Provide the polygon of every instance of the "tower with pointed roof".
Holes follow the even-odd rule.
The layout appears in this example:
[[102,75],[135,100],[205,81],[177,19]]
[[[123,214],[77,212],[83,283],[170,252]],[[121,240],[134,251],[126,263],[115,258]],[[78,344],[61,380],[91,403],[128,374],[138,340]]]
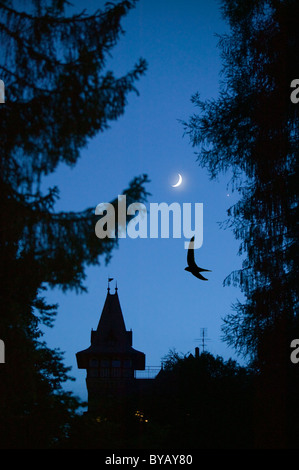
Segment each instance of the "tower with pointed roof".
[[132,331],[127,331],[124,320],[119,300],[117,286],[114,294],[110,294],[110,288],[108,283],[107,295],[97,329],[91,331],[91,345],[86,349],[81,351],[76,354],[78,368],[87,370],[86,382],[88,393],[88,411],[96,411],[105,398],[110,397],[124,396],[134,390],[137,381],[134,377],[135,370],[145,370],[145,354],[137,350],[132,347]]

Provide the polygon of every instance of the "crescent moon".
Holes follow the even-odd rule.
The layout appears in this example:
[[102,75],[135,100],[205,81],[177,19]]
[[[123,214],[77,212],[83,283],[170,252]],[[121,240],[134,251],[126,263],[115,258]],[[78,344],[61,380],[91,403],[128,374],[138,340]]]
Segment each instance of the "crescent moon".
[[182,178],[181,174],[178,174],[179,178],[178,182],[176,184],[172,185],[172,187],[176,187],[180,186],[182,182]]

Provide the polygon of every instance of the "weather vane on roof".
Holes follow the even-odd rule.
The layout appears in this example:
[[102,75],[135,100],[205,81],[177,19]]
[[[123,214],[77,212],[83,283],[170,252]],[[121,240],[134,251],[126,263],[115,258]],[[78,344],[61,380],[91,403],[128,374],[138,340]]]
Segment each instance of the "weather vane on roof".
[[108,276],[108,289],[107,289],[109,293],[110,289],[110,282],[114,280],[114,278],[109,278]]

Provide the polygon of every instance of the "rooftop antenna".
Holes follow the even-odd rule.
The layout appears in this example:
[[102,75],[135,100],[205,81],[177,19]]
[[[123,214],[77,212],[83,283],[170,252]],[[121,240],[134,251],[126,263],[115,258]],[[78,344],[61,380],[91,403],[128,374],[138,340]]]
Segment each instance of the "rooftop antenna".
[[207,338],[207,328],[201,328],[200,331],[200,335],[201,337],[197,339],[194,340],[196,341],[200,341],[202,346],[202,352],[206,351],[205,350],[205,346],[206,346],[205,342],[210,340],[211,339]]

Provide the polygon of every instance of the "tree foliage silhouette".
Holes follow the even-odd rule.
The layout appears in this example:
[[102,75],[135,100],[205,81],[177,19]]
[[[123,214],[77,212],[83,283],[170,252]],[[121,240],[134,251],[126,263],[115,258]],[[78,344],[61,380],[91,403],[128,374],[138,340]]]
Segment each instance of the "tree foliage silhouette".
[[[92,137],[108,128],[110,123],[123,114],[129,93],[136,92],[135,83],[145,72],[147,63],[141,58],[126,75],[116,78],[111,70],[105,71],[106,59],[122,33],[121,20],[135,5],[135,0],[107,4],[103,9],[90,14],[84,12],[70,16],[65,13],[69,2],[63,0],[28,1],[22,8],[18,2],[2,1],[0,5],[0,35],[3,48],[0,58],[0,75],[5,84],[6,103],[0,106],[1,125],[0,178],[1,201],[0,206],[1,228],[0,243],[1,327],[0,336],[6,343],[6,364],[1,369],[1,395],[0,410],[3,420],[0,444],[14,447],[49,446],[65,428],[65,419],[73,414],[76,404],[74,398],[62,392],[61,383],[68,378],[68,368],[63,365],[61,352],[51,350],[41,341],[40,323],[51,325],[57,309],[56,305],[47,305],[43,293],[47,286],[84,291],[85,266],[99,263],[103,256],[107,263],[118,239],[98,240],[94,233],[95,219],[93,207],[80,212],[55,212],[55,203],[59,194],[57,187],[50,188],[46,195],[41,189],[43,177],[55,171],[59,164],[75,165],[82,149]],[[126,195],[128,204],[136,200],[145,202],[147,175],[142,175],[134,178],[122,193]]]
[[148,399],[148,408],[145,407],[150,423],[154,422],[163,432],[164,441],[163,445],[167,448],[182,448],[197,449],[212,448],[216,449],[227,448],[250,448],[252,444],[252,371],[239,365],[233,360],[224,361],[221,357],[204,352],[197,357],[191,355],[181,355],[171,350],[164,360],[164,366],[155,381],[153,391]]
[[254,377],[251,370],[240,366],[233,360],[224,361],[221,357],[205,352],[197,356],[179,354],[175,351],[170,351],[163,359],[163,368],[155,379],[141,380],[140,391],[125,398],[117,397],[111,398],[111,406],[109,411],[106,407],[106,400],[98,415],[88,414],[76,417],[68,438],[63,444],[62,448],[107,449],[224,449],[250,448],[252,444],[252,389]]
[[[212,179],[218,174],[229,170],[233,172],[232,189],[240,192],[239,201],[228,210],[229,219],[225,224],[233,228],[236,238],[241,240],[239,252],[247,255],[241,270],[232,273],[226,280],[226,284],[235,283],[241,287],[247,298],[245,305],[238,303],[235,307],[236,313],[226,318],[225,329],[226,339],[240,351],[258,357],[261,366],[266,360],[273,362],[272,349],[267,359],[268,335],[288,338],[279,351],[289,353],[289,333],[298,326],[295,308],[298,297],[296,277],[296,247],[297,239],[296,222],[298,213],[297,196],[297,166],[296,159],[298,151],[298,109],[290,100],[290,85],[298,69],[298,36],[297,31],[298,3],[291,0],[277,1],[259,1],[248,2],[222,1],[222,10],[231,27],[231,34],[222,36],[219,43],[223,61],[221,90],[217,100],[202,102],[198,94],[193,97],[193,102],[201,109],[201,114],[192,116],[185,126],[193,145],[200,148],[198,158],[201,165],[208,168]],[[264,340],[267,348],[263,348]]]
[[[298,73],[298,29],[299,3],[292,0],[270,0],[238,1],[224,0],[222,4],[222,11],[229,24],[231,32],[221,37],[219,43],[223,63],[221,87],[218,99],[202,102],[198,93],[192,100],[200,109],[200,113],[191,117],[185,128],[194,146],[199,148],[198,157],[200,164],[208,169],[212,178],[222,172],[233,171],[232,188],[240,193],[239,201],[229,209],[226,225],[232,228],[236,237],[240,242],[239,252],[246,255],[242,268],[230,274],[225,281],[226,286],[232,283],[240,286],[246,298],[245,303],[237,302],[232,313],[225,318],[224,329],[224,338],[240,352],[250,356],[254,360],[258,370],[269,376],[268,392],[281,388],[282,396],[285,392],[287,370],[291,367],[289,356],[291,339],[298,336],[298,317],[296,310],[298,299],[298,255],[297,251],[298,185],[298,107],[290,101],[291,83]],[[276,413],[282,412],[284,398],[275,403]]]

